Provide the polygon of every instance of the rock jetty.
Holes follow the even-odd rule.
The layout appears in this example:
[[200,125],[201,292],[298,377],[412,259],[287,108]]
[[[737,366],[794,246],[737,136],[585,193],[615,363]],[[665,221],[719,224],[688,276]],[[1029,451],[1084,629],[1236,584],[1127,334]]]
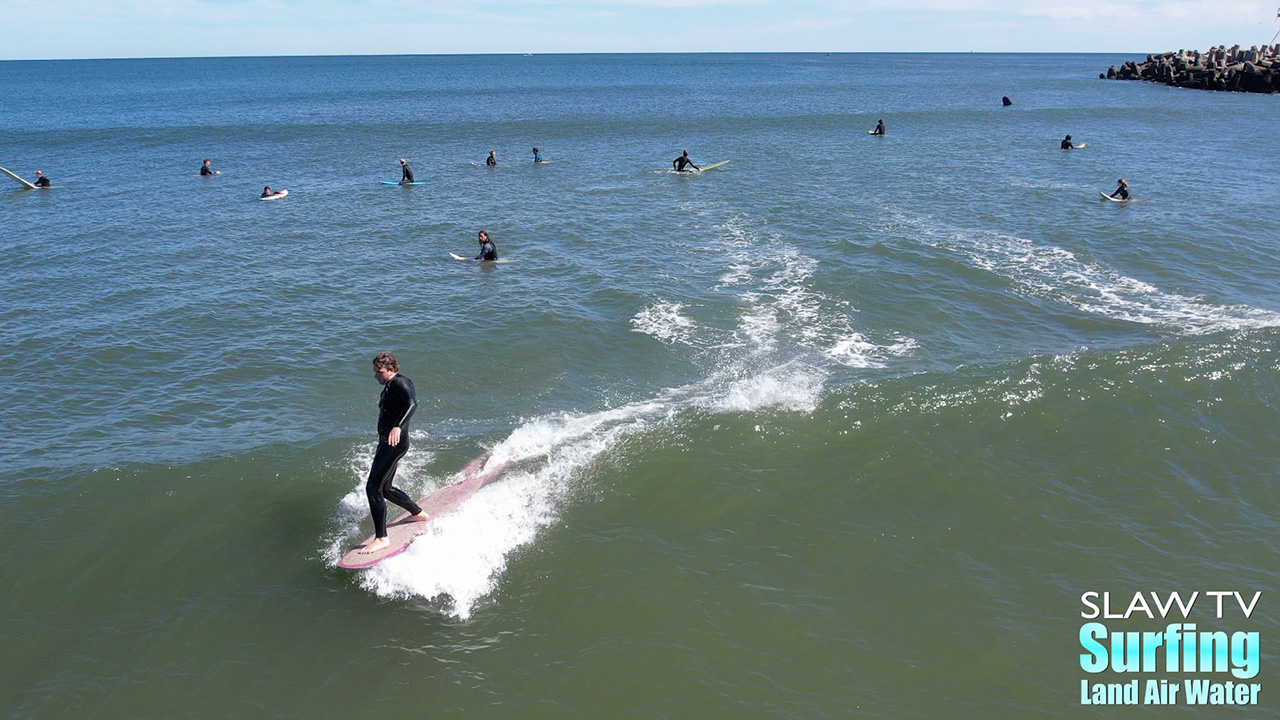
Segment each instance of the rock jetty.
[[1253,47],[1246,50],[1237,45],[1229,48],[1221,46],[1213,48],[1206,52],[1181,50],[1159,55],[1147,55],[1145,63],[1126,62],[1119,67],[1113,66],[1098,77],[1105,79],[1144,80],[1184,88],[1271,94],[1280,92],[1280,43],[1271,46]]

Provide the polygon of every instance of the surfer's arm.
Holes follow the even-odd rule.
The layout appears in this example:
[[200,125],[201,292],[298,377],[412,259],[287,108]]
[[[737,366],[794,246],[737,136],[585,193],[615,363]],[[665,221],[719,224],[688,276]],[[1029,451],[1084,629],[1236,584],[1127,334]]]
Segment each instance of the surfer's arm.
[[417,407],[416,398],[413,392],[407,386],[407,384],[402,383],[397,386],[397,392],[401,395],[405,402],[405,411],[403,415],[396,424],[396,429],[400,429],[407,426]]

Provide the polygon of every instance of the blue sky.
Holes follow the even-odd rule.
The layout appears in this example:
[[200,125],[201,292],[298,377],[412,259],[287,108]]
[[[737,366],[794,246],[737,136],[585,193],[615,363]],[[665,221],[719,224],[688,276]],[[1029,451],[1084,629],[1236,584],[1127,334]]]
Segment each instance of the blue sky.
[[732,51],[919,52],[924,51],[1101,52],[1138,54],[1225,44],[1261,45],[1276,35],[1277,0],[882,0],[525,0],[517,2],[410,0],[0,0],[3,35],[0,59],[273,55]]

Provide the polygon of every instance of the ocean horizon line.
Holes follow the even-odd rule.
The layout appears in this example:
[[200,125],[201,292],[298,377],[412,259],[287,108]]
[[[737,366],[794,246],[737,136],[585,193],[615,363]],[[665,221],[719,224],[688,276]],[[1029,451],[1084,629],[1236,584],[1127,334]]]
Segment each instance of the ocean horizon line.
[[322,54],[234,55],[147,56],[128,56],[69,58],[0,58],[0,63],[177,60],[289,59],[346,58],[480,57],[578,57],[593,57],[660,56],[681,57],[705,55],[732,56],[763,56],[767,55],[788,56],[876,55],[887,56],[919,55],[930,56],[964,55],[1007,56],[1095,56],[1132,55],[1141,57],[1170,51],[1166,49],[1155,51],[1112,51],[1096,52],[1074,51],[957,51],[951,50],[929,51],[707,51],[683,52],[657,51],[608,52],[523,52],[517,51],[497,52],[451,53]]

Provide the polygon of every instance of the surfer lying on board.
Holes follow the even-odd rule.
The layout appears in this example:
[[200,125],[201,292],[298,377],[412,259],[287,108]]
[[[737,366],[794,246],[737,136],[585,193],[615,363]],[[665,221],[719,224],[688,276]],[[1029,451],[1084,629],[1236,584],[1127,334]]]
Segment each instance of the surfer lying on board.
[[480,230],[478,236],[478,240],[480,247],[480,254],[475,257],[474,260],[481,261],[490,261],[497,260],[498,256],[496,246],[490,239],[486,231]]
[[50,182],[48,178],[42,174],[42,171],[38,170],[36,172],[36,180],[33,181],[33,184],[37,187],[50,187]]
[[1127,182],[1122,178],[1117,181],[1117,188],[1110,196],[1110,197],[1122,200],[1127,200],[1129,197],[1129,191]]
[[400,181],[402,184],[414,182],[414,177],[405,159],[401,157],[400,162],[402,169],[402,180]]
[[199,173],[202,176],[211,176],[217,174],[217,172],[211,169],[210,164],[210,159],[204,159],[202,166]]
[[1067,134],[1062,141],[1060,146],[1062,150],[1074,149],[1074,145],[1071,139],[1071,135]]
[[408,423],[417,407],[413,382],[398,373],[398,362],[391,352],[380,352],[373,360],[376,380],[384,386],[379,402],[378,434],[379,441],[366,486],[366,493],[375,527],[375,539],[359,551],[363,554],[374,553],[390,545],[386,526],[387,500],[411,513],[409,520],[423,522],[430,518],[406,493],[392,485],[399,461],[409,450]]
[[677,172],[687,172],[684,167],[690,166],[697,170],[701,169],[690,160],[688,159],[688,151],[684,150],[681,156],[672,161],[673,168]]

